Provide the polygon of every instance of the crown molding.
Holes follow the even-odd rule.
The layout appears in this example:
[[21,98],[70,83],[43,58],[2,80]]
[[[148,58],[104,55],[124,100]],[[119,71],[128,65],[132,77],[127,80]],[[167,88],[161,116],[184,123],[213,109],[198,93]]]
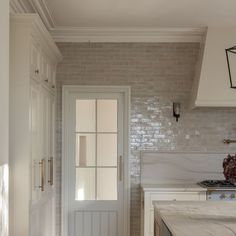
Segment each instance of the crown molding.
[[19,13],[31,13],[35,10],[34,9],[30,1],[26,0],[27,1],[17,0],[10,0],[10,13],[16,14]]
[[206,31],[206,27],[194,28],[119,28],[87,27],[89,28],[83,27],[74,28],[72,27],[57,27],[55,24],[54,18],[45,0],[10,0],[10,5],[11,13],[38,13],[43,22],[46,27],[50,32],[56,42],[148,42],[146,43],[157,42],[202,42],[204,38]]
[[38,14],[48,30],[50,30],[55,27],[55,25],[53,17],[49,9],[45,0],[10,0],[10,12],[14,14],[23,13],[38,13]]
[[56,42],[202,42],[203,39],[206,32],[207,27],[195,28],[80,28],[60,27],[56,27],[50,30],[53,37]]
[[41,18],[43,22],[47,28],[49,30],[50,30],[55,27],[55,24],[53,16],[46,3],[45,0],[31,0],[32,4],[34,8]]

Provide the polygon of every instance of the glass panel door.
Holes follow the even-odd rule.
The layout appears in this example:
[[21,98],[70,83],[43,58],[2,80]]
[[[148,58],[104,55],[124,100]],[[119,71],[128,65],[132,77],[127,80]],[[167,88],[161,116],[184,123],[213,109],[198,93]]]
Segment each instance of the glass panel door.
[[68,217],[67,225],[63,229],[64,233],[67,228],[69,236],[106,236],[128,236],[124,231],[127,227],[128,210],[127,192],[128,186],[125,180],[128,175],[127,155],[123,161],[124,145],[127,149],[128,136],[127,133],[128,128],[124,129],[124,123],[128,122],[127,115],[128,114],[127,97],[123,89],[113,88],[94,88],[79,86],[72,87],[68,86],[68,90],[64,94],[63,118],[64,120],[64,144],[63,149],[65,154],[63,158],[63,182],[62,186],[64,195],[62,197],[63,204],[68,210],[66,214],[62,212],[63,217]]
[[118,103],[117,99],[76,99],[76,158],[76,167],[75,200],[79,201],[90,200],[117,200],[117,159],[118,141],[117,137],[118,133],[118,125],[117,121],[118,113]]

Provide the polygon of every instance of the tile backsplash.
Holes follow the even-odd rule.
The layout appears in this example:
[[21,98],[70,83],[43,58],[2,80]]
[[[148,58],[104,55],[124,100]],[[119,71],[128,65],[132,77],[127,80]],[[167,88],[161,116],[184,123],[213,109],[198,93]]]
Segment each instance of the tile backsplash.
[[[140,236],[140,150],[169,151],[232,152],[236,152],[236,145],[226,145],[221,142],[225,138],[236,138],[236,109],[230,108],[219,109],[213,108],[205,108],[189,110],[188,105],[199,49],[199,43],[59,43],[58,45],[63,55],[63,61],[59,64],[57,74],[57,172],[57,208],[58,236],[60,229],[60,212],[61,172],[62,138],[61,134],[62,130],[62,85],[125,85],[131,87],[130,149],[131,153],[129,158],[130,164],[131,194],[131,236]],[[175,100],[181,103],[181,115],[178,123],[172,115],[172,104]]]

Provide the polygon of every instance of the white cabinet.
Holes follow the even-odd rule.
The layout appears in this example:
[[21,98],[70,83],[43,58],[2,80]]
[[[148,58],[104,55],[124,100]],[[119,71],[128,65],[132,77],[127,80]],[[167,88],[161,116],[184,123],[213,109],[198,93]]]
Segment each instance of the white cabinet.
[[55,197],[51,197],[47,199],[45,200],[47,201],[42,201],[39,208],[36,206],[31,208],[31,213],[30,211],[31,218],[30,225],[31,223],[30,235],[35,236],[54,236],[55,234]]
[[45,89],[42,85],[41,92],[41,108],[42,112],[41,116],[42,120],[42,156],[46,163],[45,168],[45,181],[46,183],[45,188],[46,188],[50,191],[52,187],[53,185],[54,187],[54,169],[55,147],[55,134],[54,136],[55,128],[55,97],[53,94],[49,93],[47,89]]
[[[204,189],[196,188],[197,189],[189,188],[190,189],[182,188],[168,189],[168,186],[166,189],[150,188],[143,188],[141,196],[141,218],[142,222],[141,227],[141,235],[144,236],[154,236],[154,215],[154,211],[153,202],[158,201],[197,201],[206,200],[206,193]],[[156,230],[158,230],[158,228],[155,229]]]
[[55,84],[56,65],[61,58],[61,54],[40,19],[36,14],[11,15],[10,50],[10,182],[10,236],[55,236],[55,196],[54,177],[55,147]]
[[35,83],[35,81],[31,80],[30,83],[30,108],[29,112],[30,116],[29,121],[30,125],[29,129],[30,133],[30,149],[31,147],[30,153],[32,162],[32,178],[31,186],[32,190],[32,204],[40,199],[41,195],[41,191],[38,191],[40,180],[40,172],[38,163],[41,161],[42,156],[40,152],[41,152],[41,137],[40,114],[41,110],[40,103],[41,97],[39,84]]
[[30,42],[30,74],[31,78],[38,80],[41,77],[39,76],[40,70],[40,45],[32,38]]
[[40,75],[43,82],[44,86],[50,89],[54,89],[55,87],[55,70],[56,66],[55,64],[48,56],[46,52],[42,51],[41,54],[41,75]]

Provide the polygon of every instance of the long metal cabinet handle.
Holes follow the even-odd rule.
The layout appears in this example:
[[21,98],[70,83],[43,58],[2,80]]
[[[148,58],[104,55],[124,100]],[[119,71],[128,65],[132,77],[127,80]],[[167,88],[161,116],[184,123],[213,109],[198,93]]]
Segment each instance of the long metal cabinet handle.
[[41,188],[41,191],[44,191],[45,183],[45,159],[42,159],[39,163],[39,164],[41,167],[41,185],[38,187]]
[[120,154],[119,163],[119,180],[122,181],[123,177],[123,158]]
[[53,157],[52,157],[48,160],[49,168],[49,178],[48,183],[50,183],[50,185],[53,185],[53,180],[54,182],[53,175],[53,167],[54,169],[53,164]]
[[224,139],[223,142],[225,144],[236,143],[236,140],[226,139]]

